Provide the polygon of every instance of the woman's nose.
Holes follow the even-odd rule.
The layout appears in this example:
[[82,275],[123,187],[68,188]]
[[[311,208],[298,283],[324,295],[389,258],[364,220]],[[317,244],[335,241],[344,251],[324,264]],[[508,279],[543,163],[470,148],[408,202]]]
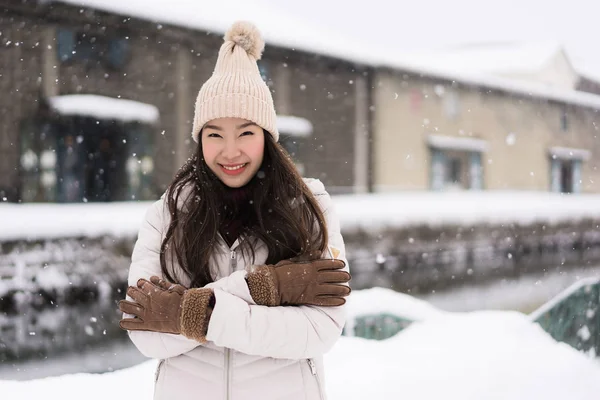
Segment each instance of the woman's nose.
[[241,152],[235,140],[228,140],[225,144],[225,146],[222,153],[223,157],[224,157],[228,159],[233,159],[237,157],[241,154]]

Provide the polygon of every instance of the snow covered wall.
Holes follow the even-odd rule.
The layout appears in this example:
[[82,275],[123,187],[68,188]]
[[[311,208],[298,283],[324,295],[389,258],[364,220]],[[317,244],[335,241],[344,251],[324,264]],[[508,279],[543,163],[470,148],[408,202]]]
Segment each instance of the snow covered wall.
[[82,350],[108,340],[127,338],[117,325],[120,315],[115,302],[123,297],[133,240],[123,240],[110,237],[97,238],[74,238],[0,243],[0,362],[50,357],[58,353]]

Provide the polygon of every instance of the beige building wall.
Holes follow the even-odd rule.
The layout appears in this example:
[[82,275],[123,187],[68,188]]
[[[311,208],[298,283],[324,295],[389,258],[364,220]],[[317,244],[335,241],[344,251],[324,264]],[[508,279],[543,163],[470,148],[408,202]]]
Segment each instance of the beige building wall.
[[415,190],[427,188],[429,179],[428,173],[429,153],[423,142],[423,112],[411,112],[409,94],[412,86],[402,79],[402,75],[386,72],[376,72],[374,80],[374,89],[373,101],[375,108],[373,115],[373,181],[374,191],[401,190]]
[[[600,152],[596,129],[598,117],[592,109],[572,106],[495,91],[388,71],[381,71],[376,74],[374,93],[375,110],[373,125],[373,137],[374,189],[378,191],[401,190],[429,190],[431,183],[431,152],[427,141],[430,134],[450,137],[479,139],[487,142],[486,150],[481,154],[483,189],[494,190],[524,190],[551,191],[551,156],[549,150],[553,147],[564,147],[590,150],[591,157],[582,163],[582,174],[581,191],[586,192],[600,192],[598,171],[596,161]],[[563,130],[562,116],[566,112],[567,130]]]

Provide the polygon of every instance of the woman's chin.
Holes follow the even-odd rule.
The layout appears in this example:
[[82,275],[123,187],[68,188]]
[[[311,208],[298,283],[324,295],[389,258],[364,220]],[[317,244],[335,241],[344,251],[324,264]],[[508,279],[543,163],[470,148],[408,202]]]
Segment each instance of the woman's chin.
[[219,174],[218,176],[222,183],[231,188],[238,188],[244,186],[251,180],[252,176],[248,176],[245,172],[244,174],[236,176],[232,176],[224,174]]

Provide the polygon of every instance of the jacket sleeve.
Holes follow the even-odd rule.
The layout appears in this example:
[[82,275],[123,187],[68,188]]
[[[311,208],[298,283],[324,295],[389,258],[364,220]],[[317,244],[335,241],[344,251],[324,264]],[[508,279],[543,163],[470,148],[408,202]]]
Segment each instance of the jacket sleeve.
[[[140,278],[148,279],[154,275],[161,277],[163,276],[160,264],[160,249],[163,238],[163,231],[166,227],[164,203],[162,199],[156,202],[147,210],[144,221],[139,231],[137,240],[134,247],[128,278],[128,286],[135,286]],[[185,353],[202,344],[198,342],[187,338],[183,336],[166,333],[145,331],[128,331],[130,339],[141,353],[147,357],[161,359],[177,356]],[[245,271],[238,271],[229,276],[220,279],[206,286],[214,289],[219,288],[222,292],[234,293],[240,301],[255,304],[250,295],[245,279]],[[123,314],[124,318],[132,315]]]
[[[239,297],[220,289],[215,289],[216,304],[211,317],[206,338],[219,346],[230,348],[247,354],[273,358],[296,359],[309,358],[321,355],[330,350],[341,335],[345,320],[345,306],[334,307],[292,306],[268,307],[250,304]],[[328,230],[329,253],[323,257],[333,257],[344,260],[346,264],[345,270],[348,271],[348,264],[345,255],[345,248],[340,231],[339,220],[331,203],[330,197],[326,192],[317,197],[324,211]]]

